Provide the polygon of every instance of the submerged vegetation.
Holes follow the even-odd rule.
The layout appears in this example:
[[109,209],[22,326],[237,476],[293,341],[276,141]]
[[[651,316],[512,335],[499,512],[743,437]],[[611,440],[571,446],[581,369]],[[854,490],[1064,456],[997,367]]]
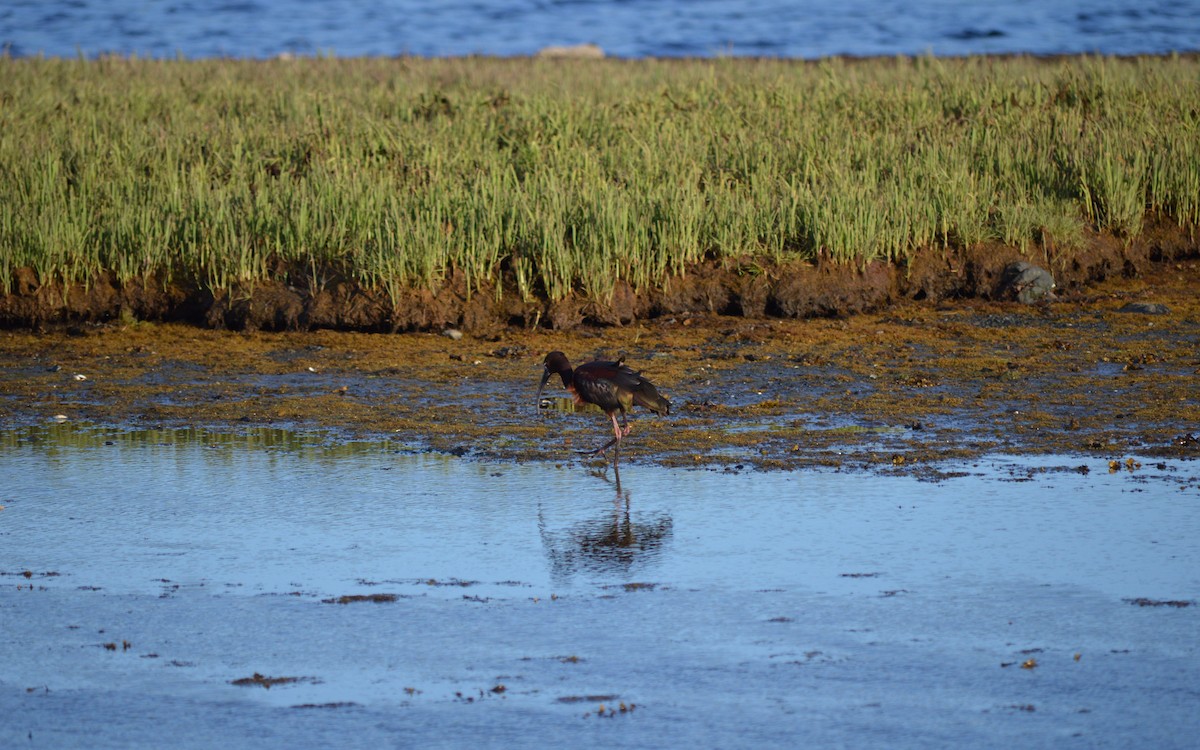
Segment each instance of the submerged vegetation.
[[1053,266],[1068,263],[1091,231],[1135,239],[1150,214],[1192,231],[1200,220],[1200,61],[1195,58],[936,59],[923,57],[863,61],[432,59],[161,60],[0,59],[0,290],[12,290],[18,269],[32,268],[40,283],[85,284],[106,273],[121,283],[180,284],[213,290],[271,279],[316,290],[343,278],[397,298],[405,288],[435,289],[454,272],[472,288],[556,301],[574,292],[602,300],[621,279],[636,289],[653,286],[703,260],[782,263],[828,258],[849,265],[878,260],[901,265],[914,253],[1002,243]]

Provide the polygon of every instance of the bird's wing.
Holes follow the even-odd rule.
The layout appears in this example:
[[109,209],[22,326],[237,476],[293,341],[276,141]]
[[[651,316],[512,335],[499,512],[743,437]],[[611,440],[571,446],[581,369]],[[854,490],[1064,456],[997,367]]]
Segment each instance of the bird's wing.
[[670,410],[670,402],[660,394],[650,381],[642,379],[640,384],[633,392],[633,402],[661,416],[669,414]]
[[614,363],[600,362],[592,362],[581,366],[574,371],[573,386],[576,392],[584,401],[595,404],[607,411],[623,408],[620,384],[618,380],[619,375]]
[[637,404],[659,414],[669,414],[669,402],[660,395],[653,384],[622,362],[594,361],[576,368],[573,384],[577,392],[584,400],[598,405],[607,411],[618,409],[628,409]]
[[619,364],[617,368],[617,376],[613,379],[619,387],[631,393],[633,403],[660,415],[668,414],[670,406],[669,401],[661,396],[652,382],[645,378],[638,372],[623,364]]

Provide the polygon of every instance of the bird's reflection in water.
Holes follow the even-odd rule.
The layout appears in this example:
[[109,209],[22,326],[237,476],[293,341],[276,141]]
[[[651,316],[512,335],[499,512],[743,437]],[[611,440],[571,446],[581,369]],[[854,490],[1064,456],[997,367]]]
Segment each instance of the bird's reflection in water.
[[633,513],[630,490],[622,488],[619,471],[614,472],[616,479],[609,479],[605,471],[591,473],[609,485],[602,493],[612,499],[608,502],[600,502],[587,498],[599,508],[592,518],[564,523],[562,528],[553,528],[544,511],[539,508],[539,530],[551,567],[552,576],[557,583],[568,583],[575,575],[591,573],[627,581],[630,575],[656,560],[671,537],[673,524],[671,516],[660,512]]

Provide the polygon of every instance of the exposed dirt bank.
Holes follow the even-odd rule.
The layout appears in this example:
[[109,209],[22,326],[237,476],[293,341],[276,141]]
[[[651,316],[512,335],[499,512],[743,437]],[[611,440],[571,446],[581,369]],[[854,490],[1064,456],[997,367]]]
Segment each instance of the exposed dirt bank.
[[394,298],[329,272],[316,284],[306,272],[277,268],[275,279],[215,292],[191,285],[148,279],[122,284],[111,274],[102,275],[86,286],[44,283],[31,268],[19,269],[10,290],[0,298],[0,328],[32,328],[70,322],[185,322],[215,329],[285,331],[329,329],[366,332],[438,331],[453,326],[478,335],[493,335],[510,326],[568,329],[583,325],[627,325],[640,320],[703,313],[760,318],[799,318],[840,316],[875,311],[909,300],[937,303],[949,299],[1001,300],[1011,295],[1001,282],[1004,269],[1012,262],[1023,259],[1045,267],[1054,275],[1060,294],[1078,293],[1089,285],[1115,277],[1133,277],[1149,271],[1155,263],[1192,257],[1200,253],[1199,239],[1168,222],[1158,222],[1132,243],[1101,235],[1091,237],[1085,250],[1060,255],[1051,248],[1021,253],[1015,248],[994,244],[961,251],[920,251],[902,265],[879,263],[851,266],[829,263],[778,265],[750,259],[707,262],[669,279],[658,289],[637,290],[620,283],[610,300],[595,300],[577,294],[560,301],[522,300],[512,284],[470,290],[460,274],[452,273],[438,291],[408,290]]
[[1135,277],[1119,276],[1046,304],[963,300],[943,305],[901,300],[885,310],[842,318],[791,319],[751,318],[703,313],[667,315],[629,325],[558,330],[511,327],[455,339],[434,333],[384,335],[349,332],[221,332],[189,325],[140,323],[76,324],[44,331],[0,331],[0,429],[63,421],[129,428],[202,426],[225,430],[331,430],[335,435],[389,440],[398,450],[438,451],[503,460],[577,460],[600,466],[599,459],[577,459],[570,449],[594,447],[608,435],[602,414],[535,409],[534,396],[545,352],[560,348],[577,362],[625,353],[629,362],[656,382],[674,406],[666,419],[639,414],[621,461],[709,467],[730,471],[828,466],[938,475],[946,461],[996,453],[1047,453],[1103,458],[1124,472],[1153,456],[1200,457],[1200,294],[1200,260],[1154,264]]

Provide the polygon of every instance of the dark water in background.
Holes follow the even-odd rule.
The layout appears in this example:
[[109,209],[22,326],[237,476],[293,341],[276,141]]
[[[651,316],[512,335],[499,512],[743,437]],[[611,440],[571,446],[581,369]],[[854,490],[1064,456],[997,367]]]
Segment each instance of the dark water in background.
[[528,55],[548,45],[596,43],[609,55],[625,57],[726,55],[813,58],[835,55],[958,55],[978,53],[1075,53],[1136,54],[1200,50],[1200,0],[1099,0],[1091,3],[1053,0],[579,0],[215,0],[0,0],[0,43],[14,56],[93,56],[104,52],[154,57],[271,57],[282,53],[348,56]]

